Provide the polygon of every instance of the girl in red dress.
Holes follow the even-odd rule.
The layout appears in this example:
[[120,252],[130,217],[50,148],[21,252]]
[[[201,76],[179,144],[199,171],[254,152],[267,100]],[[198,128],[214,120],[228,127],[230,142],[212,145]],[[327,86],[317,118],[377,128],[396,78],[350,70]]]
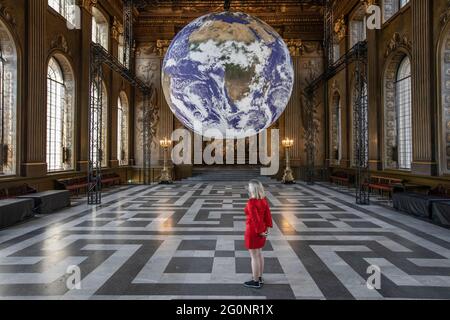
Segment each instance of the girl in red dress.
[[246,282],[244,285],[251,288],[261,288],[264,283],[262,276],[263,276],[264,266],[264,258],[262,254],[262,249],[264,248],[269,232],[269,228],[273,228],[272,216],[262,183],[256,180],[253,180],[249,182],[248,192],[249,191],[250,198],[245,209],[245,213],[247,217],[245,236],[245,244],[251,255],[253,277],[252,281]]

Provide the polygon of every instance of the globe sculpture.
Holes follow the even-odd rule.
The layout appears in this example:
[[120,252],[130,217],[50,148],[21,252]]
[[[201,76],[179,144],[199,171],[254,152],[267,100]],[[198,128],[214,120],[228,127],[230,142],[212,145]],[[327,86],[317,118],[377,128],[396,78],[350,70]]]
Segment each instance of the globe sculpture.
[[[289,51],[282,38],[269,25],[258,19],[243,13],[224,12],[211,14],[201,17],[189,24],[175,37],[168,50],[163,63],[162,72],[162,85],[166,99],[175,116],[188,128],[203,136],[211,138],[216,137],[217,130],[225,137],[231,139],[239,139],[254,135],[270,127],[283,113],[292,94],[294,78],[293,66]],[[211,129],[216,129],[213,134]]]

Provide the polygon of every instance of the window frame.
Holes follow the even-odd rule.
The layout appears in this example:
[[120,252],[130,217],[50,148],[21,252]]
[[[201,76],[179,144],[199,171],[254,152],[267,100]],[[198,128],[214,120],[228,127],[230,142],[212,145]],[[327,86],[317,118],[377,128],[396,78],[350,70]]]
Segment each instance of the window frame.
[[[397,137],[397,158],[398,156],[397,165],[398,169],[404,171],[412,171],[413,154],[412,143],[413,143],[412,120],[412,82],[411,61],[407,54],[400,62],[398,66],[394,84],[395,85],[396,113]],[[409,63],[409,75],[400,78],[403,66],[404,67],[405,63]],[[404,97],[399,95],[406,93],[408,96],[406,102],[402,102]],[[403,120],[409,122],[408,126],[401,125]],[[400,88],[401,85],[407,85],[403,88]],[[403,166],[404,163],[409,163],[405,166]],[[408,110],[404,110],[407,105]]]
[[[64,132],[64,100],[66,96],[66,87],[62,67],[55,57],[50,57],[47,68],[47,127],[46,150],[47,172],[50,173],[65,171],[64,166],[63,136]],[[50,73],[52,70],[54,79]],[[59,143],[62,147],[57,147]]]
[[[119,166],[129,166],[129,133],[128,135],[129,127],[129,106],[128,99],[126,93],[122,91],[119,95],[118,100],[118,111],[117,115],[118,119],[117,134],[117,159],[119,162]],[[125,149],[122,145],[122,140],[126,140]],[[125,159],[122,158],[122,152],[125,151]],[[125,138],[123,135],[125,129]],[[121,127],[125,124],[125,128]]]
[[[99,9],[92,7],[92,18],[91,37],[91,41],[102,46],[105,50],[109,52],[111,43],[110,34],[110,25],[109,21],[104,13]],[[104,30],[100,30],[101,27]]]
[[[47,3],[48,3],[48,7],[52,9],[55,12],[62,18],[67,22],[74,26],[76,25],[76,18],[73,12],[70,10],[71,6],[75,6],[76,5],[75,0],[48,0]],[[55,2],[59,3],[58,4],[58,8],[57,8],[50,3],[54,3]]]
[[[0,37],[0,48],[1,64],[0,95],[1,103],[0,108],[3,108],[2,117],[0,125],[0,129],[2,133],[0,142],[6,146],[2,148],[3,159],[0,164],[0,180],[10,179],[18,176],[20,164],[20,148],[16,147],[20,144],[20,114],[19,103],[20,99],[19,92],[21,69],[19,54],[16,44],[15,38],[10,30],[11,26],[0,19],[0,29],[2,37]],[[9,50],[2,50],[5,46]],[[7,146],[6,154],[3,153]]]
[[387,24],[392,20],[398,15],[409,7],[411,3],[411,0],[406,0],[408,1],[402,4],[402,1],[405,1],[403,0],[393,0],[397,2],[397,8],[394,13],[393,11],[390,17],[386,18],[386,13],[385,15],[386,10],[385,9],[385,4],[386,6],[385,0],[383,0],[382,6],[382,19],[383,25]]
[[[105,81],[103,79],[99,79],[92,82],[90,90],[91,90],[92,98],[95,99],[96,107],[93,112],[98,112],[98,110],[101,110],[101,123],[94,125],[100,129],[100,140],[99,144],[101,153],[100,154],[100,165],[102,169],[109,168],[109,159],[108,155],[109,149],[109,145],[108,136],[109,132],[108,128],[109,110],[109,97]],[[102,89],[101,97],[97,96],[98,91],[96,89],[96,85],[98,82],[101,86],[101,91]],[[90,132],[89,134],[90,138],[98,136],[98,132]],[[93,119],[97,119],[96,113],[91,116]],[[95,150],[89,150],[90,157]],[[95,152],[94,157],[98,155]],[[100,102],[102,104],[99,106]]]

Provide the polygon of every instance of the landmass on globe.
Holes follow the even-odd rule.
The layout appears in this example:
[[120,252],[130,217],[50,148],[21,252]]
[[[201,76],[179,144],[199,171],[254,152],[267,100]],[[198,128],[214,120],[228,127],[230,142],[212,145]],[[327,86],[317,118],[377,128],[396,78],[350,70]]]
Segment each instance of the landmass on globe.
[[241,139],[258,133],[270,127],[284,112],[292,93],[294,81],[294,71],[289,51],[285,43],[275,30],[261,20],[242,13],[223,12],[206,15],[196,20],[183,29],[173,40],[164,60],[162,71],[162,85],[166,99],[173,113],[186,127],[203,136],[215,139],[216,135],[213,129],[224,137]]

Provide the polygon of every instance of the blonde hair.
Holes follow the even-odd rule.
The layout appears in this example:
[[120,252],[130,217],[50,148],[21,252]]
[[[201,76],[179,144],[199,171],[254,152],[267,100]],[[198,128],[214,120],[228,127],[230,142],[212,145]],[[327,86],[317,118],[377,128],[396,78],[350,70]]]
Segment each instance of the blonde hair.
[[263,184],[260,181],[256,180],[251,180],[249,183],[249,189],[250,197],[253,199],[257,199],[261,200],[266,198],[266,195]]

